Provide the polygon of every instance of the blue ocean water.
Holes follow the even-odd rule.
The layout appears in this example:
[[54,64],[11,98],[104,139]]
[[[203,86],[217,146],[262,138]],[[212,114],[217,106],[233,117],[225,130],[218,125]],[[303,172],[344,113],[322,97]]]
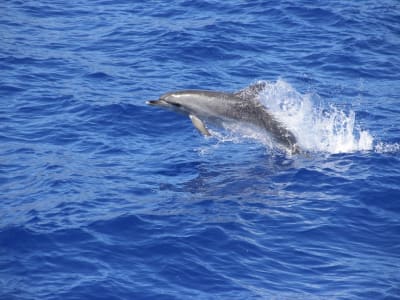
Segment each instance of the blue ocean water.
[[[366,1],[195,1],[55,0],[30,1],[6,0],[0,5],[0,299],[400,299],[400,2],[395,0]],[[243,132],[235,128],[216,129],[212,138],[201,137],[187,118],[169,111],[146,106],[145,100],[157,98],[167,91],[183,89],[205,89],[234,92],[260,80],[268,84],[259,98],[296,136],[309,155],[289,155],[256,132]]]

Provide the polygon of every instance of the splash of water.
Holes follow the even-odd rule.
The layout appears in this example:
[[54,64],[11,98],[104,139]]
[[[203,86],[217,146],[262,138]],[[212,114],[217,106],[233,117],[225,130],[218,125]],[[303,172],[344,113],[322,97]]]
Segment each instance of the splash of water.
[[356,125],[355,118],[355,112],[351,110],[348,113],[330,104],[326,109],[320,105],[315,106],[311,94],[302,94],[297,91],[288,83],[281,79],[274,82],[265,82],[266,86],[259,96],[260,100],[272,113],[279,120],[286,125],[288,129],[292,131],[298,139],[300,146],[304,149],[311,151],[319,151],[331,153],[339,153],[359,151],[367,151],[373,149],[373,138],[369,132],[361,129]]
[[[333,154],[340,153],[350,153],[358,151],[368,151],[385,152],[399,150],[400,146],[396,144],[391,146],[381,143],[374,146],[374,140],[371,134],[366,130],[361,129],[356,122],[356,114],[352,109],[344,110],[332,104],[329,105],[315,104],[315,100],[316,96],[311,94],[302,94],[296,90],[288,83],[281,79],[274,82],[263,81],[265,88],[259,94],[259,101],[274,115],[276,119],[286,126],[289,130],[293,132],[297,139],[301,149],[312,152],[324,152]],[[280,147],[264,131],[250,125],[235,122],[221,124],[227,131],[214,130],[209,128],[213,137],[217,138],[218,143],[230,142],[235,143],[239,143],[246,139],[259,141],[271,149]]]
[[[265,105],[272,114],[290,130],[294,133],[297,138],[302,149],[310,151],[333,153],[346,153],[358,151],[368,151],[373,149],[373,138],[369,132],[358,128],[355,121],[355,112],[351,110],[346,112],[333,105],[329,105],[326,109],[321,105],[315,107],[311,94],[302,94],[297,91],[288,83],[281,79],[274,82],[263,82],[267,85],[259,95],[260,102]],[[243,126],[243,124],[224,124],[229,133],[213,132],[213,134],[221,142],[227,141],[236,142],[243,139],[255,139],[265,144],[270,148],[274,147],[273,141],[262,132],[254,128]]]

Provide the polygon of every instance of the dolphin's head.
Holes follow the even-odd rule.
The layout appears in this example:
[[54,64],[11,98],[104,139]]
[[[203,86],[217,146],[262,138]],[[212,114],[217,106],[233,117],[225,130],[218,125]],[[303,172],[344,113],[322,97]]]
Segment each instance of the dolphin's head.
[[148,105],[163,107],[181,113],[187,114],[189,113],[187,105],[188,103],[189,98],[187,94],[180,92],[171,92],[163,95],[157,100],[150,100],[145,103],[150,104]]
[[195,115],[198,117],[207,118],[216,116],[218,117],[219,112],[222,112],[226,110],[226,100],[230,98],[234,99],[233,95],[217,92],[202,90],[182,90],[180,91],[170,92],[162,95],[158,100],[153,100],[147,101],[147,104],[166,108],[185,115]]

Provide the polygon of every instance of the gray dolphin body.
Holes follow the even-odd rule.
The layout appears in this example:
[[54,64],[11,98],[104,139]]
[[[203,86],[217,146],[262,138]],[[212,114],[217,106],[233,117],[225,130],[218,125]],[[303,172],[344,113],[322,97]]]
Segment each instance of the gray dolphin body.
[[146,103],[150,105],[164,107],[189,116],[194,126],[204,135],[211,135],[204,122],[208,122],[217,124],[225,121],[230,122],[234,121],[246,123],[254,125],[267,131],[276,142],[288,149],[291,153],[296,154],[301,152],[296,139],[292,132],[288,130],[285,126],[275,119],[258,100],[258,95],[265,87],[265,83],[258,83],[236,93],[229,93],[200,90],[186,90],[166,93],[157,100],[151,100]]

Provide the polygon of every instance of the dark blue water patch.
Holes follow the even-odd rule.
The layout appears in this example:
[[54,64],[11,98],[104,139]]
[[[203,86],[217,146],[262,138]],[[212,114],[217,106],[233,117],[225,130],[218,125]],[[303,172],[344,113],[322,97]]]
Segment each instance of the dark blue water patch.
[[[103,133],[109,134],[115,137],[134,136],[140,134],[145,134],[151,136],[155,133],[159,133],[160,131],[156,129],[160,126],[165,128],[163,132],[169,132],[173,133],[185,125],[176,122],[176,117],[163,111],[157,112],[151,111],[146,107],[127,104],[114,104],[106,106],[94,106],[87,109],[84,113],[87,120],[79,125],[81,130],[83,131],[101,127]],[[152,117],[158,119],[157,125],[152,121]],[[142,118],[143,115],[148,115],[148,118]]]
[[285,11],[289,13],[295,15],[298,20],[308,21],[312,24],[321,24],[324,26],[329,25],[335,23],[339,19],[341,19],[341,15],[334,12],[327,7],[303,7],[294,5],[292,6],[286,6]]
[[369,187],[367,190],[362,188],[360,190],[360,197],[362,198],[362,202],[368,206],[371,206],[386,210],[390,213],[398,214],[400,207],[399,203],[394,199],[398,199],[400,194],[400,190],[397,186],[398,184],[398,180],[397,176],[386,177],[384,185],[389,185],[389,187],[385,188],[385,192],[386,193],[382,194],[382,182],[371,182]]
[[[26,3],[23,8],[22,12],[28,15],[28,17],[42,18],[57,17],[67,17],[79,15],[88,13],[89,11],[69,5],[64,5],[60,6],[59,3],[34,3],[30,4]],[[16,8],[21,4],[15,3],[14,4]]]
[[113,78],[109,75],[103,72],[93,72],[95,73],[91,73],[87,75],[85,75],[89,78],[99,80],[105,80]]
[[[25,255],[37,247],[41,247],[45,248],[49,246],[52,242],[49,238],[44,235],[39,234],[27,229],[15,227],[7,227],[2,229],[0,244],[1,244],[3,253],[7,251],[13,252],[16,256],[21,255]],[[19,239],[15,239],[16,236]]]
[[[169,234],[168,226],[181,226],[184,230],[183,224],[169,225],[169,221],[158,218],[158,226],[150,230],[152,224],[157,218],[152,217],[150,222],[138,217],[130,216],[118,219],[117,223],[111,223],[119,228],[119,238],[115,236],[106,228],[111,228],[109,222],[104,223],[106,227],[102,228],[101,224],[97,224],[93,227],[96,232],[100,232],[108,235],[101,238],[113,244],[117,243],[122,245],[126,240],[127,235],[135,239],[131,241],[132,249],[128,252],[132,259],[139,256],[143,262],[147,262],[147,267],[143,270],[144,276],[148,276],[146,269],[151,268],[153,273],[162,278],[167,278],[171,285],[175,285],[180,286],[183,278],[185,278],[185,285],[188,289],[193,288],[193,284],[197,284],[204,285],[204,290],[208,292],[212,292],[213,288],[220,290],[219,286],[227,286],[223,277],[218,279],[208,275],[210,272],[209,268],[202,266],[195,262],[189,262],[191,257],[195,257],[198,251],[193,248],[185,246],[187,240],[184,236],[180,237],[174,237]],[[123,253],[124,247],[112,247],[112,257],[116,258],[115,263],[119,264],[119,258]],[[159,243],[140,243],[140,236],[146,237],[151,236],[158,239]],[[189,261],[183,259],[177,264],[173,258],[169,261],[164,260],[165,255],[172,255],[179,260],[179,257],[188,257]],[[204,282],[198,282],[198,278],[204,278]],[[140,265],[136,267],[140,268]]]
[[4,93],[4,96],[9,96],[10,94],[17,93],[24,91],[24,89],[19,87],[8,85],[2,85],[0,88],[1,92]]

